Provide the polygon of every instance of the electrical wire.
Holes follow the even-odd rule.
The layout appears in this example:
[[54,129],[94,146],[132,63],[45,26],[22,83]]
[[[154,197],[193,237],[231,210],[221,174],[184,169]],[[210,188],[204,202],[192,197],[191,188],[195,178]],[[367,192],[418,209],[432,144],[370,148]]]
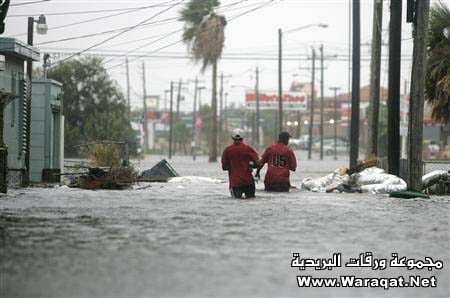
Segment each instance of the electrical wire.
[[[124,54],[125,56],[131,53],[148,46],[155,43],[159,41],[175,34],[184,30],[184,28],[182,28],[168,33],[160,38],[157,39],[133,49],[132,49],[128,51]],[[227,8],[232,7],[241,3],[245,1],[243,0],[236,2],[231,4],[231,5]],[[116,59],[116,57],[114,57],[102,63],[105,64],[110,62]],[[226,9],[224,11],[228,10],[230,9]]]
[[105,43],[127,32],[132,30],[138,26],[162,14],[166,12],[174,7],[180,3],[184,2],[184,0],[182,0],[178,2],[163,10],[140,22],[134,26],[131,27],[122,31],[115,35],[104,40],[89,47],[62,60],[57,62],[57,63],[61,63],[77,55],[79,55],[89,50]]
[[[84,11],[64,12],[45,13],[46,16],[71,15],[91,14],[107,12],[120,11],[134,10],[135,9],[144,8],[148,6],[139,6],[137,7],[122,8],[112,9],[94,10]],[[18,14],[16,15],[9,15],[6,17],[25,17],[34,16],[38,16],[41,14]],[[169,4],[154,4],[153,7],[158,7],[169,6]],[[49,1],[51,0],[47,0],[45,1]],[[11,5],[9,6],[13,6],[15,5]]]
[[[129,26],[125,27],[94,33],[87,34],[79,36],[70,37],[56,40],[48,41],[35,44],[37,45],[50,44],[52,43],[63,42],[67,41],[74,40],[91,37],[103,35],[113,33],[132,28],[134,26]],[[157,21],[147,23],[144,25],[138,26],[141,28],[145,26],[146,27],[151,25],[158,24],[172,20],[177,18],[167,18],[169,19],[165,19]]]
[[[79,25],[95,21],[109,18],[134,12],[143,10],[145,9],[157,7],[158,6],[152,5],[148,6],[145,6],[145,7],[128,10],[124,12],[116,13],[104,16],[89,19],[66,24],[54,27],[47,28],[49,29],[47,30],[53,30],[61,28],[64,28],[72,26]],[[25,33],[22,33],[9,36],[10,37],[14,37],[23,36],[27,35],[26,31]],[[169,2],[165,2],[165,4],[172,2],[173,1],[167,1]]]
[[26,2],[22,2],[8,5],[11,7],[14,6],[20,6],[25,5],[39,3],[44,2],[48,2],[51,0],[40,0],[38,1]]
[[[269,0],[263,4],[258,6],[257,7],[237,15],[232,17],[227,21],[230,22],[233,20],[243,16],[247,14],[263,8],[265,6],[275,1],[276,0]],[[144,56],[154,53],[171,46],[179,43],[183,42],[183,39],[176,41],[164,46],[146,53],[142,55],[138,55],[138,56],[128,61],[129,62],[136,60]],[[117,64],[110,67],[106,68],[107,70],[110,69],[120,66],[126,63],[127,62],[123,62],[118,64]]]
[[[132,26],[128,26],[126,27],[122,27],[117,29],[113,29],[100,32],[87,34],[55,40],[47,41],[39,43],[36,43],[36,45],[41,45],[55,43],[60,42],[64,42],[79,39],[92,37],[102,35],[118,32],[134,27]],[[172,21],[177,21],[179,17],[170,17],[172,18],[168,18],[157,21],[151,22],[146,22],[134,29],[139,29],[153,25],[157,24],[168,23]],[[222,8],[227,8],[243,2],[247,0],[241,0],[237,2],[222,6]],[[249,6],[253,6],[256,4],[251,4],[253,5],[249,5]],[[228,9],[224,9],[225,12]]]

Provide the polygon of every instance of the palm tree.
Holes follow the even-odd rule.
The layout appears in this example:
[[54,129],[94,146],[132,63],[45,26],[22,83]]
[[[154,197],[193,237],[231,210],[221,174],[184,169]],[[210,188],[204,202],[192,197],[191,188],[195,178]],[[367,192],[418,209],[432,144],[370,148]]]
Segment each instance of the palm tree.
[[191,0],[180,12],[180,20],[185,22],[183,41],[188,45],[188,51],[192,53],[194,61],[198,62],[202,61],[202,72],[204,72],[209,65],[212,65],[212,99],[211,132],[209,156],[209,162],[217,162],[217,140],[218,136],[217,115],[217,61],[220,59],[224,45],[224,30],[226,25],[226,21],[225,17],[215,13],[215,9],[221,4],[218,0]]
[[427,101],[432,105],[432,118],[437,121],[441,121],[445,124],[450,123],[450,9],[442,3],[438,3],[430,9],[429,37],[428,42],[428,65],[426,82]]

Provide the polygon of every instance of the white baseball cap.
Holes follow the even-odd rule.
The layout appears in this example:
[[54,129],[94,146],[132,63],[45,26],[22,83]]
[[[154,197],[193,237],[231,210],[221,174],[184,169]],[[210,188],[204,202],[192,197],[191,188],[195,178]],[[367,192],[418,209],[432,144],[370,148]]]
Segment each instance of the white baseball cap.
[[239,128],[235,129],[234,129],[232,133],[232,138],[235,139],[243,139],[245,136],[244,130],[243,130]]

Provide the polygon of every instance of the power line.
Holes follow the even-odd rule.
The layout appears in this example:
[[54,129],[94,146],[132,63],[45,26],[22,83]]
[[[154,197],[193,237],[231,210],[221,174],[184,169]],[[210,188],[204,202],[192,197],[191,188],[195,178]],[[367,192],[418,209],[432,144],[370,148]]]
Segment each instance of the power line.
[[[139,6],[137,7],[122,8],[112,9],[94,10],[86,11],[63,12],[45,13],[46,16],[69,15],[92,14],[99,13],[107,12],[120,11],[124,11],[138,9],[147,7],[149,6]],[[19,14],[17,15],[9,15],[6,17],[25,17],[34,16],[38,16],[41,14]],[[168,6],[171,4],[155,4],[151,6],[154,7],[159,7]],[[10,6],[19,5],[17,4],[11,4]],[[51,1],[49,0],[44,0],[47,1]]]
[[[155,43],[172,35],[179,32],[183,31],[183,28],[176,30],[168,33],[161,37],[156,40],[150,42],[133,49],[128,51],[124,54],[125,56],[131,53],[148,46]],[[243,0],[230,4],[229,8],[230,7],[237,5],[245,1]],[[104,62],[104,64],[108,63],[116,59],[116,57],[114,57]],[[224,11],[226,11],[225,9]]]
[[57,62],[57,63],[61,63],[77,55],[79,55],[89,50],[107,42],[125,33],[150,20],[166,12],[174,7],[180,3],[184,2],[184,0],[179,1],[181,2],[176,3],[165,9],[153,15],[145,20],[140,22],[134,26],[122,31],[115,35],[106,39],[87,48],[77,53],[72,55],[67,58]]
[[[102,35],[118,32],[131,28],[135,27],[133,26],[126,26],[128,27],[123,27],[115,29],[108,30],[100,32],[70,37],[65,38],[56,40],[47,41],[39,43],[35,45],[52,44],[50,43],[64,42],[79,39],[92,37]],[[152,22],[144,22],[144,23],[140,25],[135,29],[140,29],[146,27],[157,24],[165,23],[169,23],[172,21],[177,21],[179,17],[170,17],[172,18],[168,18]],[[237,2],[222,6],[222,8],[225,8],[230,7],[243,2],[247,0],[241,0]],[[250,6],[254,6],[256,4],[250,4],[252,5],[244,6],[246,7]],[[228,9],[224,9],[225,12]],[[245,7],[239,8],[241,9]]]
[[[129,55],[129,57],[143,58],[184,59],[192,59],[193,56],[180,53],[165,53],[163,52],[158,55],[154,55],[148,54],[141,55],[139,54]],[[232,60],[267,61],[271,61],[278,60],[278,56],[274,55],[272,57],[268,56],[262,56],[262,57],[246,55],[237,56],[233,55],[232,56],[224,55],[221,58],[221,60]],[[284,55],[283,61],[310,61],[311,59],[306,55],[300,55],[296,56],[294,55],[288,56]],[[103,57],[121,57],[125,54],[103,53],[87,53],[86,55],[96,56]],[[348,56],[343,54],[336,57],[325,57],[323,61],[348,61]],[[54,52],[50,51],[47,53],[53,54],[57,54],[64,55],[73,54],[73,52]],[[410,61],[412,57],[408,56],[402,56],[402,61]],[[365,57],[361,57],[361,61],[366,61],[370,62],[371,58],[369,56]],[[159,49],[155,50],[156,51],[166,48],[173,44],[179,41],[175,41],[174,43],[164,46]],[[381,58],[386,61],[389,57],[385,56]]]
[[38,1],[24,2],[13,4],[8,5],[11,6],[18,6],[32,4],[43,2],[47,2],[51,0],[40,0]]
[[[140,55],[128,61],[133,61],[142,57],[146,55],[154,53],[171,46],[179,43],[183,42],[183,39],[176,41],[164,46],[152,51],[145,53],[147,54]],[[230,18],[228,22],[229,22],[242,16],[246,14],[262,8],[267,5],[275,1],[276,0],[270,0],[257,7],[235,16]],[[120,66],[124,64],[124,62],[117,64],[107,68],[105,69],[109,69],[114,68]]]
[[[70,26],[79,25],[95,21],[109,18],[134,12],[150,8],[159,7],[156,5],[149,5],[151,6],[147,6],[130,10],[124,11],[125,12],[116,13],[104,16],[93,18],[81,21],[79,21],[62,25],[48,28],[48,30],[53,30],[61,28],[70,27]],[[22,33],[9,36],[10,37],[14,37],[27,35],[26,31],[25,33]],[[166,4],[171,2],[173,1],[168,1],[163,3]]]
[[[157,39],[140,46],[134,49],[128,51],[120,56],[119,57],[125,56],[129,54],[145,47],[155,43],[166,38],[175,34],[183,30],[184,29],[179,29],[168,33]],[[103,64],[109,63],[117,58],[117,56],[103,62]]]
[[[53,43],[62,42],[79,39],[90,37],[91,37],[113,33],[132,28],[134,26],[128,26],[126,27],[125,27],[94,33],[71,37],[55,40],[43,42],[36,44],[37,45],[49,44]],[[177,19],[175,18],[167,18],[169,19],[165,19],[148,23],[144,25],[139,26],[140,28],[147,27],[147,26],[161,23],[166,22],[169,20]]]

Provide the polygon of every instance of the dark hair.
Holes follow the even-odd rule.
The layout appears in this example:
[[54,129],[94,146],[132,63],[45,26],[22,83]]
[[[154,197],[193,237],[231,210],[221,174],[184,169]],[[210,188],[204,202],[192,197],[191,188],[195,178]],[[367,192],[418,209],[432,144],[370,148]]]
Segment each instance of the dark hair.
[[287,145],[289,142],[290,134],[288,132],[284,131],[280,133],[278,137],[278,142],[281,142]]

